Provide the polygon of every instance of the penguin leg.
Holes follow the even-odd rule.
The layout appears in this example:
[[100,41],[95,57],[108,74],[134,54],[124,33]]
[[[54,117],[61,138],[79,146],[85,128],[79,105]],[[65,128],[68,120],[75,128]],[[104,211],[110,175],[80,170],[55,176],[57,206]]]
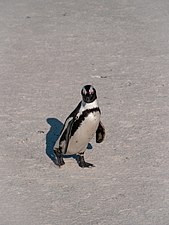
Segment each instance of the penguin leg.
[[65,163],[63,159],[63,155],[61,149],[61,148],[60,146],[58,150],[58,148],[54,149],[55,154],[57,158],[57,161],[56,159],[54,160],[53,160],[55,164],[59,166],[59,167],[65,164]]
[[84,151],[83,153],[79,153],[77,156],[77,162],[79,166],[83,168],[86,167],[94,167],[94,165],[90,163],[85,162],[84,157]]

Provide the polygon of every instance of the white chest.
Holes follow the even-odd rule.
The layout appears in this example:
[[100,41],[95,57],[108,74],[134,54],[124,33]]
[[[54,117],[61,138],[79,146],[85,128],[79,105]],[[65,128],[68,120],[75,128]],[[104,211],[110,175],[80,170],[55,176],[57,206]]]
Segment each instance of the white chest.
[[[90,113],[85,119],[82,123],[80,127],[82,130],[82,132],[85,132],[89,134],[91,133],[92,135],[93,131],[95,133],[99,123],[100,119],[100,113],[98,112],[92,112],[94,113]],[[80,132],[80,129],[79,130]]]
[[71,138],[69,144],[67,153],[70,154],[75,154],[84,151],[86,147],[89,142],[93,137],[96,132],[97,129],[99,124],[100,118],[100,112],[96,111],[98,112],[93,112],[88,115],[82,122],[80,126],[75,133]]

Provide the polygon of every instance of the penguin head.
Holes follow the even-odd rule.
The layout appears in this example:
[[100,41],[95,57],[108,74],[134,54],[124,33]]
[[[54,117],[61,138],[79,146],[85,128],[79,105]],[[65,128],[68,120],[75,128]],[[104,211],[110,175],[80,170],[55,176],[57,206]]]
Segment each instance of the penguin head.
[[91,85],[86,85],[82,88],[81,92],[83,101],[87,103],[90,103],[97,99],[96,91],[94,87]]

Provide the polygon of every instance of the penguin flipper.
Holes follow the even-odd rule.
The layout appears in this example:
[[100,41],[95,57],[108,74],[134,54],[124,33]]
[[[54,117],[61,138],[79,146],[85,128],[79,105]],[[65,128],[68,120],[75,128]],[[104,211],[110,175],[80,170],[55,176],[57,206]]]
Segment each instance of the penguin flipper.
[[79,102],[79,103],[72,113],[69,115],[65,121],[64,125],[61,132],[60,137],[58,140],[56,147],[56,149],[60,149],[63,154],[66,154],[69,142],[71,135],[72,128],[74,123],[76,119],[76,117],[81,105],[81,102]]
[[[69,143],[69,142],[71,135],[72,128],[74,123],[75,119],[74,117],[70,118],[72,117],[69,117],[69,121],[68,122],[67,127],[64,131],[60,139],[60,143],[59,144],[61,148],[62,153],[65,154],[66,154]],[[64,145],[63,143],[64,141]]]
[[105,136],[105,129],[101,121],[100,120],[99,125],[96,131],[96,143],[100,143],[104,140]]

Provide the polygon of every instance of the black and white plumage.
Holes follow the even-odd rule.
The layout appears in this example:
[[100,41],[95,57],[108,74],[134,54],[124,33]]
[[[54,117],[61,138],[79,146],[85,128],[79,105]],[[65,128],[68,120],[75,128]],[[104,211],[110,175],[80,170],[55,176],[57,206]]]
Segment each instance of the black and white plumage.
[[91,140],[96,132],[96,142],[100,144],[103,140],[105,135],[105,130],[103,125],[100,120],[101,112],[98,106],[96,91],[94,87],[90,85],[87,85],[82,88],[81,94],[82,96],[82,100],[77,106],[74,110],[67,118],[65,122],[59,138],[56,143],[54,149],[57,159],[56,164],[60,166],[64,164],[63,155],[68,155],[77,154],[77,161],[80,167],[89,167],[94,165],[86,162],[85,163],[84,157],[84,153],[90,140]]

